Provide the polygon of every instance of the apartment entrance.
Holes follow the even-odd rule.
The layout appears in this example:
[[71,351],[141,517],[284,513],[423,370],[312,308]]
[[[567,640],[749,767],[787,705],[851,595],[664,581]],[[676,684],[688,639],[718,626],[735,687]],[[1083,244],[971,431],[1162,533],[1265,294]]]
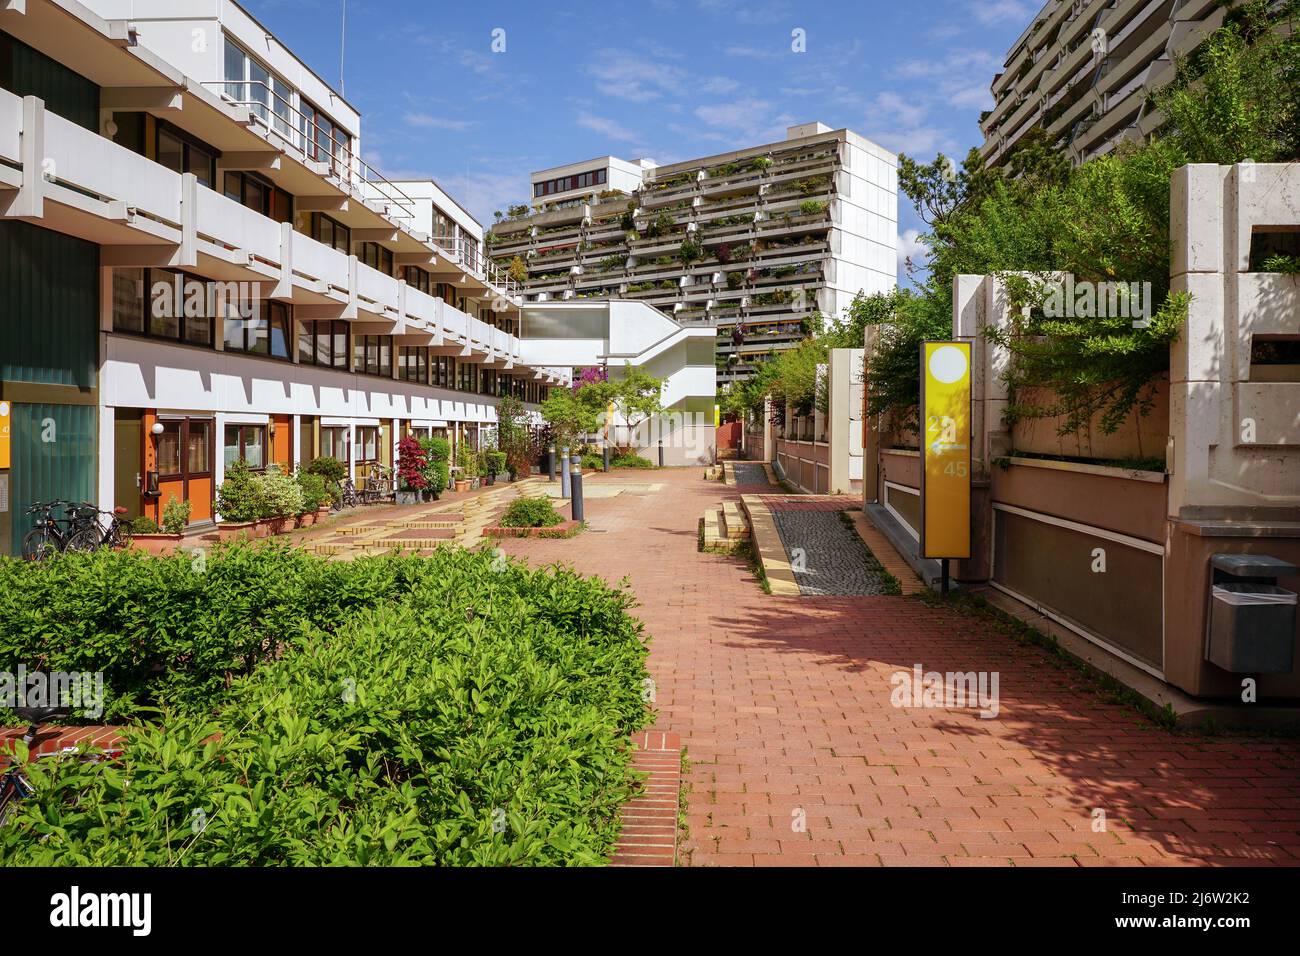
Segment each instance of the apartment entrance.
[[139,517],[143,512],[144,452],[143,409],[114,409],[114,506],[126,508],[128,518]]

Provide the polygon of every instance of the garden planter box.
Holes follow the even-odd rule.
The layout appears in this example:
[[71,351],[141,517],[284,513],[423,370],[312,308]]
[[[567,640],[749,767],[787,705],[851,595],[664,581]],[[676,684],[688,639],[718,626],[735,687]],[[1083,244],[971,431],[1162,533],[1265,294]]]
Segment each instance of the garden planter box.
[[508,527],[496,526],[484,528],[483,533],[484,537],[501,538],[565,538],[572,537],[581,530],[582,523],[571,519],[549,527]]
[[280,516],[266,519],[264,519],[258,522],[258,537],[267,537],[282,534],[286,529],[286,525],[289,520],[285,517]]
[[420,495],[418,491],[414,490],[396,492],[396,505],[414,505],[419,503],[420,499]]
[[218,540],[222,542],[245,540],[257,537],[257,522],[234,523],[230,522],[222,522],[217,526]]
[[306,512],[297,516],[296,523],[297,527],[306,527],[314,524],[317,517],[317,512],[316,511]]
[[174,554],[183,538],[182,534],[132,534],[131,539],[131,547],[149,554],[161,556]]

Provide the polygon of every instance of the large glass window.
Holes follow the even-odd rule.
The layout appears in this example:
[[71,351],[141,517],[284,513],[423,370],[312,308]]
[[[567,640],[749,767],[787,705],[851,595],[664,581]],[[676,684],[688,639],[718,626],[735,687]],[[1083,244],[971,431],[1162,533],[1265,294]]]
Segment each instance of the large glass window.
[[349,355],[347,349],[347,323],[342,321],[311,321],[302,323],[299,335],[299,363],[344,369],[348,368]]
[[227,467],[238,461],[243,461],[251,470],[263,470],[266,466],[266,425],[226,425],[223,446],[224,462]]
[[201,184],[209,188],[215,188],[216,178],[216,151],[163,121],[158,120],[155,158],[158,163],[177,173],[193,173]]
[[251,316],[240,314],[238,305],[231,303],[226,305],[226,312],[223,318],[223,338],[225,351],[243,352],[283,359],[289,359],[290,317],[288,308],[284,303],[259,301],[252,303]]
[[428,347],[412,347],[404,346],[399,349],[399,376],[402,380],[428,384],[429,364]]
[[381,335],[353,336],[354,344],[354,353],[353,372],[392,378],[392,336]]
[[351,238],[350,229],[326,215],[317,212],[313,217],[313,238],[325,245],[329,246],[345,254],[351,254]]
[[160,477],[175,477],[181,474],[181,421],[160,421],[163,430],[156,438],[157,468]]
[[331,457],[346,465],[349,461],[349,444],[348,431],[347,427],[329,426],[320,427],[321,457]]
[[394,275],[394,259],[392,251],[376,243],[368,241],[361,243],[361,253],[360,258],[363,263],[387,275]]
[[168,270],[128,268],[113,269],[113,331],[154,337],[210,347],[213,343],[213,325],[211,284],[206,280]]
[[379,428],[375,426],[357,426],[356,431],[356,446],[358,463],[372,463],[379,460]]

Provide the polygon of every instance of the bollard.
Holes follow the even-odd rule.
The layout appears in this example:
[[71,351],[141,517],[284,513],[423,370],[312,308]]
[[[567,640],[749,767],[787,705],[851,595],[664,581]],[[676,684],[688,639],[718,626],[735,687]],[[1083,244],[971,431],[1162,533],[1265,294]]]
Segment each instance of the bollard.
[[548,480],[552,482],[555,480],[555,458],[556,450],[553,443],[548,446],[547,453],[547,466]]
[[564,446],[561,450],[561,497],[567,499],[571,497],[571,470],[569,449]]
[[658,444],[658,466],[663,469],[664,466],[664,452],[662,438]]
[[572,463],[570,468],[572,497],[571,502],[571,518],[580,523],[584,520],[584,506],[582,484],[581,457],[575,454],[572,458]]
[[603,451],[603,472],[608,473],[610,469],[610,449],[608,440],[606,440]]

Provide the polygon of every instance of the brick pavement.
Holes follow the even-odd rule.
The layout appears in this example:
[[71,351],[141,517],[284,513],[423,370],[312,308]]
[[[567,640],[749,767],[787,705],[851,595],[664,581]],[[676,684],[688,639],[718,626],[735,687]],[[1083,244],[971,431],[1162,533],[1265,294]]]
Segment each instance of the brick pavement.
[[[534,563],[562,561],[613,582],[628,576],[653,642],[649,665],[657,686],[657,729],[679,733],[690,758],[689,838],[682,853],[690,865],[929,865],[1076,866],[1200,864],[1300,864],[1300,741],[1180,736],[1157,728],[1128,707],[1107,701],[1074,670],[1057,666],[1045,652],[995,632],[985,624],[905,597],[774,597],[763,594],[742,559],[697,552],[697,522],[704,509],[748,489],[702,481],[700,468],[654,472],[666,487],[588,502],[589,532],[570,540],[509,540],[501,547]],[[985,721],[974,710],[891,707],[891,675],[919,664],[932,671],[996,671],[1000,676],[1000,716]],[[646,483],[642,475],[591,475],[590,482]]]

